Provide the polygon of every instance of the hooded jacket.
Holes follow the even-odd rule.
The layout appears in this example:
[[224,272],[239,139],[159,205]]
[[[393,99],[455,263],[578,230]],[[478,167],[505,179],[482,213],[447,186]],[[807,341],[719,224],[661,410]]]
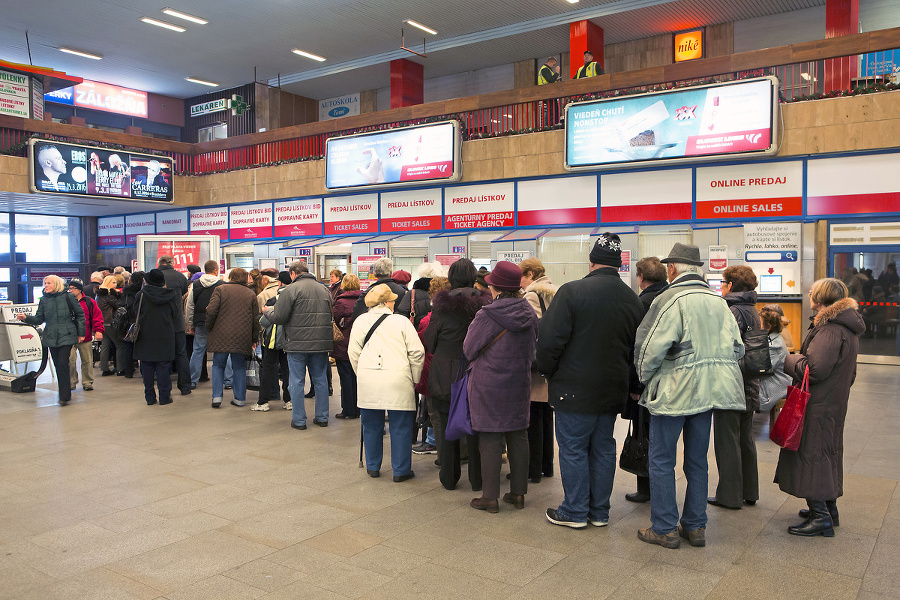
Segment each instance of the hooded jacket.
[[330,290],[318,282],[311,273],[302,273],[290,284],[284,287],[278,295],[274,307],[265,311],[268,320],[277,325],[283,325],[285,334],[284,351],[308,353],[333,351],[332,308]]
[[[467,360],[471,362],[471,369],[468,381],[468,399],[473,430],[487,432],[506,432],[527,429],[530,415],[531,373],[538,319],[528,301],[523,298],[498,298],[478,312],[469,327],[464,343],[464,352]],[[498,340],[497,335],[506,331]]]
[[463,353],[463,345],[469,326],[476,314],[489,300],[479,290],[469,287],[440,291],[432,300],[432,310],[429,324],[424,334],[426,348],[432,355],[428,383],[429,394],[449,403],[451,384],[462,376],[467,365]]
[[197,325],[206,325],[206,312],[214,287],[224,283],[217,275],[203,273],[195,282],[190,285],[185,306],[185,320],[187,328],[193,330]]
[[[402,315],[408,318],[412,315],[412,308],[414,308],[415,316],[412,324],[418,329],[422,319],[431,311],[431,301],[429,293],[431,278],[420,278],[414,282],[412,290],[404,295],[395,305],[395,313]],[[415,306],[411,307],[413,296],[415,300]]]
[[561,286],[539,325],[536,357],[539,371],[548,378],[550,403],[555,409],[584,414],[605,414],[621,412],[628,396],[634,337],[643,313],[642,305],[635,294],[622,280],[615,268],[599,268],[589,273],[583,278]]
[[[746,291],[728,294],[724,297],[737,323],[743,343],[747,331],[760,328],[760,317],[755,307],[757,299],[757,291]],[[758,379],[751,379],[743,378],[745,401],[745,411],[750,412],[759,410],[759,387],[760,383]]]
[[541,300],[543,300],[543,307],[549,307],[559,288],[553,285],[550,277],[545,275],[533,281],[524,291],[524,297],[534,310],[539,321],[543,317],[542,310]]
[[37,326],[43,323],[45,324],[41,338],[46,347],[59,347],[77,344],[78,332],[85,330],[85,314],[72,294],[65,290],[60,292],[45,293],[40,299],[35,315],[25,317],[24,322],[30,325]]
[[134,359],[150,362],[168,362],[175,360],[176,350],[175,334],[179,323],[183,323],[179,289],[168,288],[146,285],[136,297],[140,311],[136,320],[140,326],[140,333],[134,344]]
[[797,497],[818,500],[834,500],[843,494],[843,432],[850,390],[856,376],[859,335],[865,331],[865,323],[858,311],[858,303],[851,298],[845,298],[818,312],[798,354],[786,357],[785,370],[797,383],[809,367],[809,398],[804,419],[802,435],[798,451],[781,450],[776,470],[775,481],[782,491]]
[[688,272],[676,278],[667,289],[656,297],[638,329],[635,342],[635,366],[639,379],[645,386],[640,403],[655,416],[677,416],[698,414],[713,409],[744,411],[746,405],[743,393],[743,381],[738,362],[745,352],[736,321],[723,298],[711,291],[702,276]]

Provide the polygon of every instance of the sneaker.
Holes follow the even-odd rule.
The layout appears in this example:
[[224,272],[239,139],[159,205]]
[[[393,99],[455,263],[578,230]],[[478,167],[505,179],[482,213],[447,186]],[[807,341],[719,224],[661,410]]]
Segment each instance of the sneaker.
[[588,523],[593,526],[596,527],[604,527],[608,525],[608,518],[607,520],[603,520],[593,519],[589,517],[588,519]]
[[429,444],[425,442],[413,447],[412,450],[413,453],[419,455],[424,455],[437,454],[437,449],[435,445]]
[[578,522],[567,520],[559,515],[556,509],[548,508],[545,513],[548,521],[556,525],[569,527],[575,529],[583,529],[587,527],[587,522]]
[[677,530],[680,537],[688,541],[689,544],[694,547],[705,547],[705,528],[699,528],[689,531],[688,531],[679,523]]
[[93,389],[94,389],[92,385],[84,385],[83,387],[84,391],[93,391]]
[[285,402],[283,407],[285,411],[286,410],[292,410],[292,402],[288,401],[289,402]]
[[659,534],[653,531],[651,527],[638,530],[638,539],[647,543],[659,545],[669,549],[675,549],[679,548],[681,541],[677,532],[673,531],[668,534],[664,535]]
[[255,404],[249,409],[252,411],[266,412],[270,410],[269,404],[267,403],[265,404]]

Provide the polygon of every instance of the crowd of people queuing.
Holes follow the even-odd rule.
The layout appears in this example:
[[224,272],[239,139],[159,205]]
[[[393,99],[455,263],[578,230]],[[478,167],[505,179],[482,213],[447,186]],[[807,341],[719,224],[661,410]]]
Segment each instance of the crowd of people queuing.
[[[757,312],[756,277],[748,266],[732,266],[724,271],[721,296],[709,289],[698,247],[677,242],[666,258],[646,257],[636,263],[638,295],[619,276],[623,251],[617,234],[604,233],[592,244],[586,276],[556,288],[538,258],[527,258],[518,265],[500,260],[490,273],[462,257],[447,268],[437,263],[422,264],[415,279],[382,257],[373,264],[374,281],[364,287],[357,276],[332,270],[327,285],[320,284],[304,262],[295,262],[285,271],[234,268],[220,276],[218,261],[189,266],[190,280],[173,268],[174,258],[166,255],[147,273],[104,268],[91,276],[89,284],[48,275],[35,316],[18,315],[30,325],[44,324],[43,335],[59,379],[59,405],[67,405],[78,383],[77,358],[84,391],[93,390],[94,346],[98,342],[100,375],[132,377],[138,361],[147,405],[171,404],[173,368],[179,392],[187,396],[211,378],[211,407],[221,408],[229,388],[235,408],[248,404],[248,364],[258,364],[258,397],[249,410],[266,413],[274,402],[290,412],[292,429],[307,430],[304,388],[309,373],[314,425],[328,427],[332,361],[340,381],[340,420],[359,419],[366,472],[373,478],[381,475],[386,420],[393,482],[415,478],[411,454],[435,455],[439,481],[448,491],[458,487],[465,466],[475,509],[497,514],[502,502],[523,509],[529,485],[554,476],[554,450],[557,445],[563,500],[544,514],[550,523],[575,529],[608,525],[617,457],[614,430],[618,416],[631,420],[636,434],[649,440],[647,467],[627,501],[650,504],[650,526],[637,532],[640,540],[668,548],[706,544],[707,505],[735,511],[758,502],[759,484],[752,414],[773,407],[807,372],[810,383],[806,425],[798,451],[781,449],[775,481],[783,491],[808,501],[790,534],[832,536],[839,523],[836,501],[842,494],[843,425],[861,336],[867,328],[854,293],[864,282],[824,279],[814,282],[808,298],[816,317],[796,354],[779,305],[768,305]],[[741,372],[746,336],[761,327],[767,331],[773,374],[758,380]],[[451,436],[448,430],[460,395],[467,397],[471,433]],[[678,512],[675,469],[678,439],[683,438],[683,469],[687,483],[682,512]],[[719,484],[709,497],[707,458],[712,434]],[[502,463],[509,462],[509,491],[503,494]]]

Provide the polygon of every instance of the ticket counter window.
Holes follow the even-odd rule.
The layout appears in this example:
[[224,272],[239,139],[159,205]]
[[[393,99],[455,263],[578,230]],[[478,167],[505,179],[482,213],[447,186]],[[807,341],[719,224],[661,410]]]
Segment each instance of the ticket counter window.
[[842,279],[850,290],[851,294],[860,304],[860,311],[866,323],[866,331],[860,338],[860,355],[895,356],[900,355],[900,337],[898,337],[898,325],[900,325],[900,294],[898,288],[899,281],[896,266],[900,261],[900,248],[894,251],[880,252],[834,252],[832,263],[832,276]]
[[350,270],[350,254],[316,254],[316,263],[315,274],[318,280],[325,282],[329,282],[330,272],[335,269],[347,274]]
[[541,238],[538,245],[539,257],[544,266],[546,273],[550,278],[554,285],[559,286],[568,282],[583,278],[588,272],[589,263],[588,259],[592,243],[590,235],[581,235],[546,237]]

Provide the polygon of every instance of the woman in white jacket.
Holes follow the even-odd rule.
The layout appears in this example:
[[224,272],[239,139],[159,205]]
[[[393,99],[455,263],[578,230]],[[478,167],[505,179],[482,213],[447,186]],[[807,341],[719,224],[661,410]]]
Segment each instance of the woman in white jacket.
[[393,482],[402,482],[415,476],[411,468],[412,451],[411,444],[416,406],[414,387],[421,375],[424,358],[424,348],[415,329],[409,319],[393,313],[396,296],[385,283],[373,286],[364,299],[370,310],[356,318],[352,326],[348,348],[348,357],[357,376],[359,394],[358,399],[366,459],[367,474],[379,478],[383,455],[383,432],[385,409],[388,415],[390,429]]

